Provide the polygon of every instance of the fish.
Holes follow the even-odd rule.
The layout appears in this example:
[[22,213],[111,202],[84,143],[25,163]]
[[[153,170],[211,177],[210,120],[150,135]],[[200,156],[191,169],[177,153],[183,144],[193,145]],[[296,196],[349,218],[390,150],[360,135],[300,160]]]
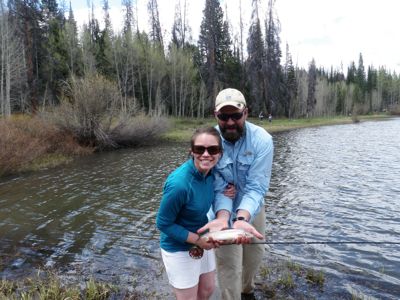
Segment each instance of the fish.
[[225,244],[235,243],[236,239],[240,237],[252,238],[253,236],[254,235],[242,229],[225,229],[220,231],[208,232],[201,237],[201,238],[206,240],[207,241],[211,239]]

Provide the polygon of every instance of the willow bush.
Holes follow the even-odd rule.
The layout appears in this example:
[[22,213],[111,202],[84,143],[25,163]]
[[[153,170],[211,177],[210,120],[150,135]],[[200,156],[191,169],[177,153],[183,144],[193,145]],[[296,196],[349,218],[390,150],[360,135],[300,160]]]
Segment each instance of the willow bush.
[[24,116],[23,118],[13,119],[0,119],[0,176],[18,172],[23,170],[33,163],[51,155],[62,155],[69,156],[86,154],[91,150],[79,146],[71,134],[62,130],[38,117]]
[[126,100],[123,99],[115,83],[107,79],[100,75],[88,75],[83,78],[72,77],[64,86],[62,99],[60,105],[54,109],[50,115],[54,123],[65,131],[70,132],[76,137],[80,144],[87,146],[92,146],[99,150],[113,148],[143,144],[154,139],[163,133],[169,128],[166,119],[160,117],[152,118],[139,114],[133,105],[127,111]]

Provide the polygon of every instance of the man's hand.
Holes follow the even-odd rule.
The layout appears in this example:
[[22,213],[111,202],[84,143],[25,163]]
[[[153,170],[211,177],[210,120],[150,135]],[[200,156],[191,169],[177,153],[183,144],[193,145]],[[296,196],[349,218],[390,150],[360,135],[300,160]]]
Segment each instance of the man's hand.
[[219,231],[228,228],[228,220],[224,218],[218,218],[211,221],[202,227],[197,231],[198,234],[202,234],[208,231],[210,232]]
[[234,185],[230,183],[228,183],[225,189],[223,194],[227,197],[233,200],[236,194],[236,189]]
[[[237,229],[242,229],[252,234],[257,238],[261,240],[264,239],[264,236],[255,229],[251,224],[244,220],[239,220],[235,222],[234,221],[232,228]],[[250,243],[251,238],[245,237],[241,237],[236,240],[236,244]]]

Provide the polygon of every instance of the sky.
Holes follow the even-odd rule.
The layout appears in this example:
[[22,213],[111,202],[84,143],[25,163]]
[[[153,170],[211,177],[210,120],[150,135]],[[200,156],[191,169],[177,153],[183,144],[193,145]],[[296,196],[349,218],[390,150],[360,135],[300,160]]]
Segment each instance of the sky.
[[[318,67],[331,68],[342,70],[346,74],[348,65],[354,61],[357,67],[361,52],[365,68],[370,65],[376,68],[383,66],[388,70],[400,73],[400,38],[395,38],[399,35],[400,21],[398,14],[400,7],[400,0],[275,0],[275,13],[280,22],[281,49],[283,54],[282,63],[284,63],[287,43],[295,65],[307,69],[313,58]],[[189,24],[192,30],[193,40],[197,40],[203,15],[205,0],[187,0],[188,6]],[[164,39],[168,42],[173,20],[176,0],[158,0],[161,25],[163,29]],[[221,6],[226,11],[232,27],[237,30],[239,26],[239,0],[220,0]],[[115,32],[119,31],[122,25],[123,15],[120,4],[122,0],[109,0],[110,14]],[[74,15],[80,26],[88,21],[88,10],[87,1],[78,0],[71,0]],[[147,6],[148,0],[137,0],[140,30],[148,31]],[[246,38],[248,32],[247,27],[250,22],[251,6],[251,0],[241,0],[242,6],[243,20],[246,27],[245,32]],[[102,21],[102,0],[93,0],[96,11],[97,18]],[[265,17],[267,10],[267,0],[261,0],[260,19]]]

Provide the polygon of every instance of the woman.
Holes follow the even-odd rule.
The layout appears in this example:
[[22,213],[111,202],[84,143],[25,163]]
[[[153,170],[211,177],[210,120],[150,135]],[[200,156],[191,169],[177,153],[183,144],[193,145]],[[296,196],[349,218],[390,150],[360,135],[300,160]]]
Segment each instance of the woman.
[[[195,232],[208,222],[207,214],[214,199],[214,191],[213,184],[214,178],[212,169],[217,163],[222,154],[222,142],[218,131],[213,127],[197,129],[191,139],[191,158],[170,174],[165,183],[162,198],[156,220],[157,226],[161,232],[160,242],[162,257],[170,283],[173,287],[176,299],[208,299],[212,294],[215,288],[215,261],[213,248],[219,245],[217,243],[207,242]],[[193,247],[205,249],[203,256],[196,260],[196,251],[189,252]]]

